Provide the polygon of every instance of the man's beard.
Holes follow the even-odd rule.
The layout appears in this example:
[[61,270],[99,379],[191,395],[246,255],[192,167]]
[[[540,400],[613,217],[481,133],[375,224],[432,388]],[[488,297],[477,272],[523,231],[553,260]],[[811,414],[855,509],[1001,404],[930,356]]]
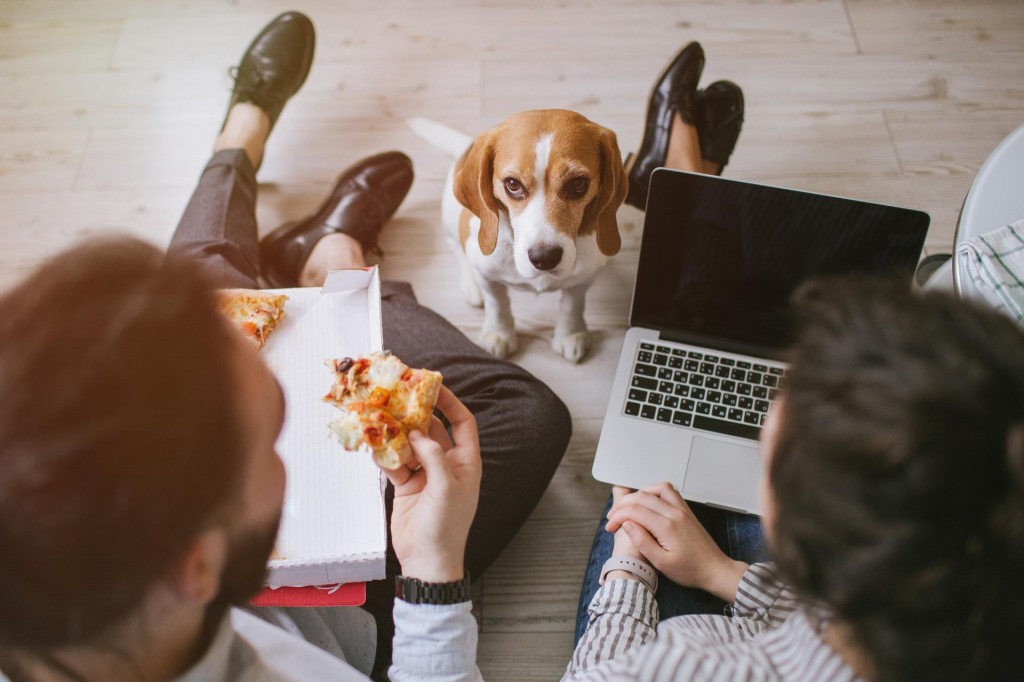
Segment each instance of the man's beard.
[[206,607],[201,635],[198,641],[195,660],[199,660],[206,651],[215,635],[226,612],[232,606],[245,604],[264,586],[267,573],[267,562],[274,548],[281,517],[280,512],[272,521],[263,527],[238,532],[230,540],[227,559],[221,579],[220,589],[217,595]]

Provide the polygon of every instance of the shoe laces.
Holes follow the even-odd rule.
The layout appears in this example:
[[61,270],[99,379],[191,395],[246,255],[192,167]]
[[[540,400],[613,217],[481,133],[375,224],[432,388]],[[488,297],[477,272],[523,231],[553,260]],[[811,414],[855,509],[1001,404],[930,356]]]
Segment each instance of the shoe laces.
[[[261,101],[266,104],[272,104],[283,98],[278,93],[274,93],[271,88],[266,87],[272,84],[272,77],[267,74],[259,65],[254,65],[252,68],[253,77],[250,83],[245,83],[244,86],[252,92],[258,95]],[[229,77],[237,84],[240,67],[236,65],[229,68],[228,71]]]

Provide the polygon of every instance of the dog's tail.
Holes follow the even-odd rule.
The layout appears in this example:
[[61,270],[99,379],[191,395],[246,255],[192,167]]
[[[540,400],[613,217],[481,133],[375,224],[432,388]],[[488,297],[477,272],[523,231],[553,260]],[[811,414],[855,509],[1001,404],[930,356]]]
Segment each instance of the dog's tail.
[[444,151],[454,158],[462,155],[472,142],[474,138],[432,119],[418,117],[405,120],[407,124],[414,133],[423,140]]

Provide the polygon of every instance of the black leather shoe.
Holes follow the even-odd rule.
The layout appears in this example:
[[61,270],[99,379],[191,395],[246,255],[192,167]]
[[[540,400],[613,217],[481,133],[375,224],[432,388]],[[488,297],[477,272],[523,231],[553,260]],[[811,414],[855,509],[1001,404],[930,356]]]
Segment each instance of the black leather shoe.
[[735,147],[740,134],[744,117],[744,97],[740,87],[729,81],[717,81],[698,93],[697,126],[702,158],[722,165],[717,174],[721,175]]
[[385,223],[392,217],[411,187],[414,175],[412,162],[403,152],[391,151],[370,157],[356,163],[340,175],[329,197],[314,213],[302,220],[281,226],[266,236],[260,244],[263,275],[274,288],[296,287],[299,275],[315,244],[325,235],[338,232],[347,234],[358,241],[366,252],[381,253],[378,244],[378,236]]
[[673,116],[677,111],[685,123],[697,125],[697,84],[705,63],[704,53],[700,43],[690,42],[675,56],[653,87],[648,104],[644,135],[639,149],[628,171],[629,189],[625,202],[645,210],[650,175],[654,169],[664,165]]
[[261,108],[267,115],[272,129],[288,99],[296,93],[307,78],[313,59],[315,44],[315,31],[310,18],[298,12],[291,11],[282,14],[265,26],[248,47],[234,73],[235,83],[228,109],[239,102],[250,102]]

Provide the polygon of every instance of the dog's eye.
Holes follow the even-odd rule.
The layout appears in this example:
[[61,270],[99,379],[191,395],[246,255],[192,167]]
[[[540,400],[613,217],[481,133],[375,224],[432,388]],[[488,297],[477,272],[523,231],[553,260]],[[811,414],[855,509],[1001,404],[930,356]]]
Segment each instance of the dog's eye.
[[565,190],[566,194],[571,198],[582,198],[588,191],[590,182],[588,178],[584,177],[578,177],[566,183]]
[[504,180],[504,186],[508,195],[513,198],[522,198],[524,194],[524,188],[520,182],[516,178],[509,177]]

